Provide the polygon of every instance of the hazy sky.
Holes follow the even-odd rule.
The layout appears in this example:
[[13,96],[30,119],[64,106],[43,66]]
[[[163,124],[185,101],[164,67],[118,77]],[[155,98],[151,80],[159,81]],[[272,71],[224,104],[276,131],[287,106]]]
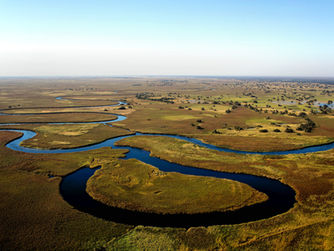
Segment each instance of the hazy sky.
[[217,75],[308,76],[334,76],[334,0],[205,0],[200,1],[172,0],[138,1],[124,0],[0,0],[0,76],[118,75]]

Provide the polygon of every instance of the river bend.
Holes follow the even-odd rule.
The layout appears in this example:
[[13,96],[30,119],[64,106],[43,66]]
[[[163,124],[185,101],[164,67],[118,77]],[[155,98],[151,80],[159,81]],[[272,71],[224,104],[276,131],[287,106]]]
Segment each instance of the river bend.
[[[93,169],[84,167],[64,177],[60,184],[60,192],[65,201],[66,201],[75,208],[81,211],[103,219],[125,224],[136,225],[145,225],[167,227],[180,227],[203,226],[227,224],[235,224],[264,219],[286,212],[294,206],[295,202],[295,192],[291,187],[276,180],[263,177],[246,174],[239,174],[196,168],[166,161],[156,157],[152,157],[148,151],[127,146],[116,146],[115,143],[124,138],[145,135],[171,137],[187,141],[209,149],[240,154],[282,155],[289,154],[302,154],[328,150],[334,148],[334,143],[325,145],[308,147],[295,150],[276,152],[259,152],[241,151],[224,148],[205,143],[197,139],[178,135],[158,134],[150,134],[136,133],[132,135],[121,136],[109,139],[92,145],[66,149],[38,149],[25,147],[21,145],[23,141],[34,137],[36,133],[28,130],[6,129],[0,129],[0,130],[13,131],[22,133],[22,136],[6,144],[7,147],[13,150],[22,152],[44,154],[81,152],[96,149],[103,147],[111,147],[114,149],[127,149],[128,151],[124,159],[134,158],[156,167],[162,171],[167,172],[176,172],[187,175],[193,175],[228,179],[244,183],[259,191],[264,193],[268,196],[268,200],[235,210],[224,212],[215,212],[192,214],[162,214],[139,212],[109,206],[93,199],[86,191],[86,184],[88,180],[95,172],[98,168]],[[125,120],[126,116],[112,114],[118,116],[117,119],[99,122],[86,122],[89,123],[100,123],[109,125],[114,122]],[[70,124],[87,123],[85,122],[75,122],[71,123],[47,123],[50,124]],[[18,125],[21,123],[11,123],[10,125]]]

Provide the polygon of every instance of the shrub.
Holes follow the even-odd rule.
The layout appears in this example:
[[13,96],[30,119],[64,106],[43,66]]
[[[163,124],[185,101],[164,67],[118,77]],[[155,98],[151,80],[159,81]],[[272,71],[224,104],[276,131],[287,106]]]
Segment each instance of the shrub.
[[311,119],[307,118],[306,119],[306,123],[301,124],[297,129],[297,130],[302,131],[308,132],[312,132],[312,131],[316,126],[316,125]]
[[300,112],[298,116],[301,117],[305,118],[307,115],[305,112],[301,112],[301,114]]
[[285,130],[286,133],[294,133],[294,130],[291,128],[287,127]]
[[243,128],[239,126],[235,126],[234,129],[238,131],[243,130]]

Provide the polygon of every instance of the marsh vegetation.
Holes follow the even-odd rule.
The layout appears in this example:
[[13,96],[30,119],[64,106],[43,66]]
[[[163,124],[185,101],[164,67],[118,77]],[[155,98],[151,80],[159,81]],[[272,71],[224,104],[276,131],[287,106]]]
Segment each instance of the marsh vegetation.
[[112,206],[141,211],[166,214],[181,213],[189,213],[187,214],[210,212],[232,210],[248,205],[261,202],[267,199],[266,195],[255,190],[245,184],[229,180],[222,180],[217,178],[192,176],[175,173],[165,173],[156,168],[136,160],[123,160],[111,167],[107,166],[97,171],[87,184],[87,192],[94,198]]
[[[150,137],[144,136],[128,138],[119,143],[149,150],[153,156],[181,164],[220,171],[245,173],[268,177],[282,181],[295,189],[297,202],[293,209],[284,214],[263,220],[235,225],[223,225],[185,229],[125,225],[106,221],[77,211],[63,201],[59,193],[59,184],[62,176],[74,171],[82,166],[103,166],[88,183],[88,191],[102,201],[143,210],[178,211],[190,212],[213,209],[223,210],[259,201],[264,198],[248,188],[230,181],[219,181],[161,173],[152,167],[133,160],[120,160],[126,151],[107,148],[79,153],[47,155],[15,152],[5,147],[6,143],[19,135],[13,132],[0,131],[0,173],[0,192],[3,199],[0,205],[1,212],[0,249],[111,249],[115,248],[138,249],[244,249],[249,250],[280,249],[313,249],[330,250],[334,248],[334,168],[334,151],[293,155],[276,156],[244,155],[208,150],[180,140],[154,136]],[[14,115],[0,115],[0,123],[27,122],[22,125],[1,126],[1,128],[20,128],[34,130],[38,134],[23,145],[40,148],[70,148],[99,142],[109,138],[138,131],[142,132],[176,134],[193,137],[215,145],[241,150],[262,151],[286,150],[334,142],[334,119],[332,105],[334,85],[312,81],[247,80],[210,78],[165,79],[161,78],[105,79],[85,80],[5,79],[1,80],[0,112]],[[115,117],[110,113],[125,114],[129,119],[112,124],[114,126],[89,124],[71,125],[48,125],[43,122],[83,122],[103,120],[110,120]],[[116,104],[118,100],[125,100],[129,104],[120,110],[116,107],[96,107]],[[223,195],[232,199],[229,203],[223,202]],[[174,202],[170,197],[171,193],[176,195]],[[164,195],[159,205],[157,197]],[[34,115],[19,115],[22,113],[34,113]],[[60,95],[64,99],[54,99]],[[220,195],[214,196],[219,189]],[[161,209],[162,204],[168,207]]]

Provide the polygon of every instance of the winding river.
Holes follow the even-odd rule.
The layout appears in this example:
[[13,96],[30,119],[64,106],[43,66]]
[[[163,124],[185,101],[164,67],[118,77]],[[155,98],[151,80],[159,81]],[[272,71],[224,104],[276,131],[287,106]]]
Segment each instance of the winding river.
[[[226,224],[234,224],[258,220],[268,218],[286,212],[294,206],[295,202],[295,192],[291,187],[276,180],[263,177],[246,174],[239,174],[215,171],[191,167],[169,162],[155,157],[150,156],[149,152],[144,150],[126,146],[115,146],[115,143],[122,139],[129,137],[145,135],[171,137],[187,141],[209,149],[220,151],[242,154],[280,155],[291,154],[299,154],[322,151],[328,150],[334,148],[334,143],[318,146],[307,147],[302,149],[277,152],[254,152],[233,150],[204,143],[200,140],[183,136],[162,134],[149,134],[137,133],[130,135],[115,137],[92,145],[68,149],[37,149],[24,147],[20,145],[23,141],[34,137],[37,133],[27,130],[5,129],[0,130],[13,131],[22,133],[22,136],[6,144],[7,147],[13,150],[22,152],[44,154],[81,152],[96,149],[103,147],[111,147],[114,149],[128,149],[125,159],[134,158],[156,167],[165,172],[176,172],[187,175],[193,175],[228,179],[244,183],[263,193],[267,194],[268,200],[232,211],[222,212],[214,212],[194,214],[163,214],[147,213],[127,210],[109,206],[93,199],[86,191],[86,184],[88,180],[95,172],[98,168],[93,169],[84,167],[62,178],[60,185],[60,192],[65,201],[66,201],[76,209],[103,219],[125,224],[136,225],[145,225],[167,227],[180,227],[203,226]],[[127,118],[121,115],[113,114],[117,116],[117,119],[97,122],[87,122],[90,123],[98,123],[107,124],[124,120]],[[51,124],[76,124],[84,122],[73,123],[48,123]],[[6,125],[18,125],[23,123],[12,123]]]

